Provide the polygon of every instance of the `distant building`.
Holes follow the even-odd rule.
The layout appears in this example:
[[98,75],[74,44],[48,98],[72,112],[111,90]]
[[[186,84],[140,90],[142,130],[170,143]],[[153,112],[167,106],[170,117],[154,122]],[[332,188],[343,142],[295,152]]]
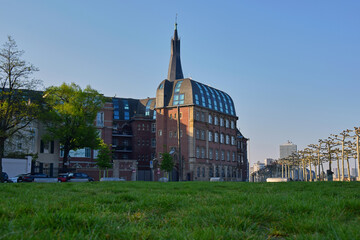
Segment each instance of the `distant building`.
[[274,159],[270,158],[267,158],[264,160],[265,166],[270,165],[274,162]]
[[285,158],[291,155],[291,154],[296,152],[297,150],[297,145],[293,144],[292,142],[288,141],[287,143],[280,145],[280,159]]

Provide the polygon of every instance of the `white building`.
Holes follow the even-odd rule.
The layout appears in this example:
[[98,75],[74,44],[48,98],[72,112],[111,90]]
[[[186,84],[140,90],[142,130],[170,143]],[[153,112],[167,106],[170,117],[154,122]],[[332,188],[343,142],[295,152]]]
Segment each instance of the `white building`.
[[274,159],[270,158],[267,158],[264,160],[265,166],[270,165],[274,162]]
[[285,158],[291,155],[291,154],[296,152],[297,150],[297,145],[293,144],[292,142],[288,141],[287,143],[280,145],[280,159]]

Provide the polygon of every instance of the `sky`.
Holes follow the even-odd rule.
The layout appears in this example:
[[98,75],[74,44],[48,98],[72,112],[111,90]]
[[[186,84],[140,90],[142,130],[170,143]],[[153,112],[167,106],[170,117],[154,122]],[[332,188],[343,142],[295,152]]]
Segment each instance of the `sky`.
[[355,126],[360,126],[359,96],[360,82],[360,1],[305,0],[299,1],[280,0],[216,1],[168,1],[72,0],[0,0],[0,44],[5,43],[9,35],[15,39],[19,48],[25,51],[23,58],[41,69],[34,76],[43,81],[44,87],[74,82],[82,87],[88,85],[107,96],[138,98],[155,97],[157,85],[166,78],[170,56],[170,41],[173,34],[175,18],[177,13],[178,31],[181,41],[181,59],[184,76],[227,92],[233,99],[239,119],[237,125],[245,137],[249,138],[249,158],[251,164],[266,158],[279,158],[279,145],[291,141],[301,149],[312,143]]

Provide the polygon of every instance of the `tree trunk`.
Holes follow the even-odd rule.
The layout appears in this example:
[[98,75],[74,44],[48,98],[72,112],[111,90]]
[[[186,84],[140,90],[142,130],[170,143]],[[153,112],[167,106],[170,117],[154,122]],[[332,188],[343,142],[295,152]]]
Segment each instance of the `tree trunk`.
[[337,166],[338,180],[340,180],[340,166],[338,153],[336,153]]
[[344,166],[345,168],[344,157],[344,140],[343,138],[342,145],[342,176],[341,180],[344,181],[345,175],[345,171]]
[[1,138],[0,141],[0,182],[3,182],[4,179],[3,178],[2,172],[3,172],[2,160],[4,156],[5,143],[5,139],[3,138]]
[[67,172],[67,167],[68,157],[70,150],[67,144],[65,144],[64,147],[64,152],[63,161],[63,165],[62,167],[64,172]]
[[350,156],[346,155],[346,158],[348,170],[348,181],[351,181],[350,170],[349,157]]
[[309,169],[310,177],[310,182],[312,182],[312,171],[311,164],[311,160],[309,157],[309,167],[310,171]]

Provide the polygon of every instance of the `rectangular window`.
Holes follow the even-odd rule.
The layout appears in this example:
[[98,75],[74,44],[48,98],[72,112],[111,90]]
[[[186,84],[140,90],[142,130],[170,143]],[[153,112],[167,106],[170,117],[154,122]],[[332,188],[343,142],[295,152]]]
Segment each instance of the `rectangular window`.
[[162,130],[159,130],[158,133],[159,136],[162,136]]
[[157,139],[153,138],[151,140],[151,145],[154,149],[156,146],[156,140]]
[[96,122],[96,126],[103,127],[104,125],[104,112],[98,112],[97,115]]
[[129,120],[130,118],[129,112],[125,111],[124,114],[124,120]]
[[205,158],[205,148],[201,148],[201,158]]
[[155,133],[156,131],[156,123],[152,123],[152,132]]
[[213,158],[213,151],[210,147],[209,152],[209,159],[212,160]]
[[169,138],[172,138],[172,131],[169,131]]
[[224,150],[221,150],[221,160],[223,160],[224,162],[225,158],[225,154]]
[[200,158],[200,148],[198,147],[196,147],[196,158]]

